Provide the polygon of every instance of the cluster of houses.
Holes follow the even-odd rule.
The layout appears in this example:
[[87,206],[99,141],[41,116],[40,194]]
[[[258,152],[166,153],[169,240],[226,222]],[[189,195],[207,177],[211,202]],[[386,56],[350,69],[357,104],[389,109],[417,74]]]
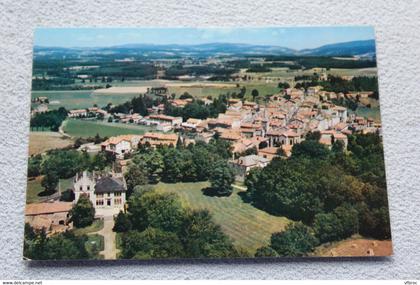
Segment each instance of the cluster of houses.
[[[117,173],[91,173],[85,171],[76,175],[73,182],[74,202],[35,203],[27,205],[25,220],[36,228],[45,228],[51,233],[63,231],[71,227],[69,220],[69,212],[72,206],[82,195],[86,195],[95,207],[97,215],[114,215],[124,209],[126,201],[126,185],[123,174],[127,166],[127,156],[142,146],[154,147],[163,145],[175,147],[179,141],[186,145],[200,141],[208,142],[214,137],[231,142],[233,156],[229,162],[236,174],[236,179],[243,180],[251,169],[266,167],[274,157],[280,156],[285,158],[290,156],[294,145],[303,141],[309,132],[320,132],[319,142],[331,148],[336,141],[341,141],[344,148],[348,146],[348,136],[354,132],[369,133],[381,133],[381,125],[372,119],[348,114],[347,108],[333,104],[331,100],[339,98],[345,95],[324,91],[317,86],[306,89],[290,88],[271,96],[269,102],[263,105],[229,98],[227,112],[219,114],[217,118],[199,119],[191,118],[185,121],[180,117],[174,117],[161,114],[163,106],[157,106],[149,116],[142,117],[138,114],[115,114],[116,118],[122,122],[150,125],[154,126],[161,132],[148,132],[142,135],[123,135],[112,137],[98,145],[93,144],[89,149],[111,153],[117,158]],[[105,111],[95,107],[87,109],[69,111],[69,117],[85,117],[90,113],[108,115]],[[171,104],[178,107],[182,107],[189,103],[192,99],[172,99]],[[163,89],[153,91],[165,93]],[[358,96],[366,96],[359,93]]]

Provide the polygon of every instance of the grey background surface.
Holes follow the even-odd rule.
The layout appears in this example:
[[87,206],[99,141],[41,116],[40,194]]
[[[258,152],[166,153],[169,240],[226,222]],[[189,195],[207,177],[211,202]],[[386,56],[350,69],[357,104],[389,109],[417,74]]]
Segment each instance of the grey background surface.
[[[419,53],[420,37],[418,30],[420,22],[420,1],[302,1],[261,1],[257,0],[237,1],[228,0],[210,1],[167,1],[163,0],[145,1],[58,1],[32,1],[0,0],[0,194],[0,279],[9,278],[41,279],[78,278],[85,279],[96,278],[152,279],[181,278],[196,279],[213,278],[217,279],[238,278],[270,279],[367,278],[420,278],[420,224],[419,220],[420,192],[420,120],[419,77],[420,63]],[[368,260],[363,259],[254,261],[178,261],[123,263],[114,262],[94,263],[53,263],[30,265],[22,261],[23,215],[25,196],[25,182],[28,136],[33,28],[41,26],[56,27],[103,26],[122,27],[161,26],[169,27],[226,26],[292,26],[296,25],[373,25],[376,30],[382,116],[394,252],[393,258]]]

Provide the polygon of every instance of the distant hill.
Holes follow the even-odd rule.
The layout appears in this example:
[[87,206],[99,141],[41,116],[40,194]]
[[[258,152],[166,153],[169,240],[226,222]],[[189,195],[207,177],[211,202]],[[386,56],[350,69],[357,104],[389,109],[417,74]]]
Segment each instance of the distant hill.
[[356,41],[340,43],[325,45],[317,48],[311,49],[307,49],[299,51],[299,55],[323,56],[374,56],[376,52],[375,44],[375,40],[367,40],[363,41]]
[[82,52],[103,53],[122,53],[127,54],[152,53],[156,56],[161,55],[200,55],[204,56],[225,55],[264,55],[269,54],[273,55],[296,56],[356,56],[375,57],[375,40],[366,40],[364,41],[356,41],[341,43],[331,44],[312,49],[296,50],[280,46],[243,44],[231,43],[210,43],[194,45],[179,45],[175,44],[169,45],[139,44],[128,44],[109,47],[94,47],[86,48],[76,47],[72,48],[48,47],[34,46],[35,53],[43,53],[47,52],[54,53],[78,53]]

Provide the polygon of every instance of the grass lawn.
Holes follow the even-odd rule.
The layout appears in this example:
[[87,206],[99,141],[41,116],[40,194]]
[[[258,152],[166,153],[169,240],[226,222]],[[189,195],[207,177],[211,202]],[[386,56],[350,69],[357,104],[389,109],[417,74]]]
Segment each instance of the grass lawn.
[[[35,180],[30,180],[27,182],[27,186],[26,203],[34,203],[41,202],[45,197],[38,195],[45,190],[41,185],[42,177],[43,176],[39,176],[34,179]],[[71,188],[72,184],[72,178],[68,178],[70,179],[60,179],[59,181],[62,192],[63,191],[69,188]]]
[[73,137],[94,137],[98,133],[102,137],[108,137],[127,134],[143,134],[148,131],[152,131],[155,129],[153,127],[137,125],[132,124],[112,123],[105,122],[101,121],[92,121],[76,119],[69,119],[65,121],[63,126],[64,132],[68,134]]
[[26,202],[27,203],[34,203],[39,202],[41,197],[38,194],[44,191],[45,190],[41,185],[41,177],[37,177],[36,179],[28,181],[27,183]]
[[87,227],[82,228],[78,228],[74,227],[73,231],[75,235],[79,236],[82,235],[91,233],[99,231],[104,227],[104,221],[101,219],[98,219],[94,220],[93,224]]
[[102,256],[98,254],[99,252],[104,250],[104,238],[102,235],[96,234],[91,234],[93,235],[88,235],[88,239],[85,243],[85,247],[89,254],[91,258],[96,259],[103,259],[103,256]]
[[244,249],[253,254],[257,248],[268,244],[272,233],[282,231],[289,221],[286,217],[276,217],[258,209],[247,203],[244,203],[238,194],[240,190],[236,188],[231,196],[227,197],[210,197],[202,194],[201,189],[209,186],[208,182],[200,182],[198,183],[181,183],[171,184],[159,183],[156,187],[157,192],[170,192],[177,193],[180,197],[183,205],[195,209],[208,209],[212,214],[215,222],[220,225],[225,233],[231,237],[235,245]]
[[[47,107],[52,110],[60,107],[64,107],[67,109],[76,109],[87,108],[92,107],[95,103],[100,107],[104,107],[109,103],[120,104],[132,99],[139,94],[112,94],[102,95],[93,93],[92,90],[69,90],[63,91],[32,91],[32,99],[41,96],[45,96],[49,98],[50,103]],[[32,107],[36,107],[36,104],[32,104]]]

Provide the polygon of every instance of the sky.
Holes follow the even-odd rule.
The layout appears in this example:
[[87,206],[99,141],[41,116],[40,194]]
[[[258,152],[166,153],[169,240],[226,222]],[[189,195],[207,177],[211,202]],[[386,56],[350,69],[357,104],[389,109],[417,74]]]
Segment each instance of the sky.
[[280,46],[295,49],[315,48],[323,45],[335,43],[362,40],[374,39],[374,28],[366,26],[355,26],[351,27],[341,26],[336,27],[295,27],[279,28],[275,27],[265,28],[39,28],[35,30],[35,45],[41,46],[60,47],[104,47],[127,44],[182,44],[187,45],[209,43],[236,43]]

